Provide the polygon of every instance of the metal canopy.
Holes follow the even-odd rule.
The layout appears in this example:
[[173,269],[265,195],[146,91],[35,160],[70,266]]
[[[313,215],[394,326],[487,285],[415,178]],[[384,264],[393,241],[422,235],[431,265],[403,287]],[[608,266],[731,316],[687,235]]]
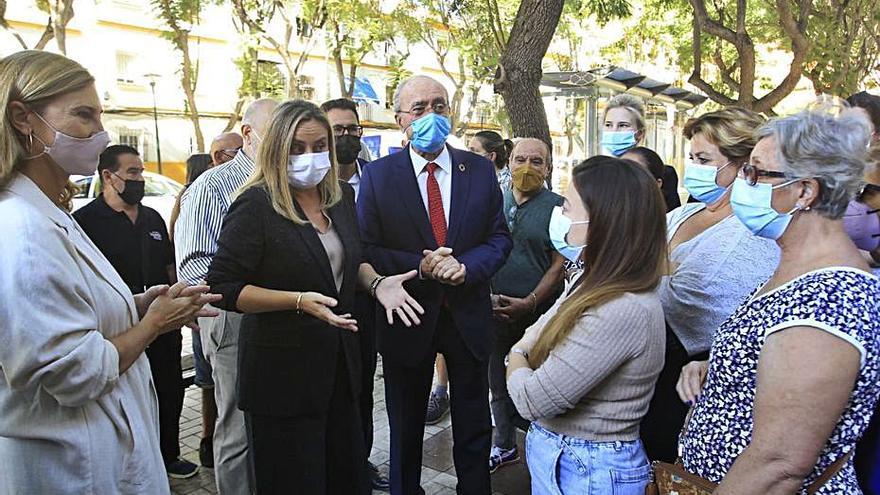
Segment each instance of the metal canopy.
[[555,95],[576,96],[580,94],[585,96],[594,87],[608,87],[625,92],[632,90],[643,95],[649,95],[662,101],[670,101],[684,104],[688,106],[698,106],[707,100],[706,96],[698,94],[620,67],[614,66],[606,66],[583,71],[555,72],[545,72],[540,85],[556,89]]

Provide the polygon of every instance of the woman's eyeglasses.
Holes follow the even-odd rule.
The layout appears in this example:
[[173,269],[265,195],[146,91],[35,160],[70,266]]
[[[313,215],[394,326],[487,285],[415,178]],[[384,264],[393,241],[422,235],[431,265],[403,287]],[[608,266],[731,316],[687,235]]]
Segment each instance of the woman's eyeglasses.
[[787,177],[783,172],[764,170],[757,167],[749,163],[744,163],[742,170],[742,175],[749,185],[753,186],[756,185],[760,177],[777,178],[785,178]]
[[858,200],[864,202],[862,201],[865,197],[869,197],[880,193],[880,186],[869,183],[865,183],[858,195]]

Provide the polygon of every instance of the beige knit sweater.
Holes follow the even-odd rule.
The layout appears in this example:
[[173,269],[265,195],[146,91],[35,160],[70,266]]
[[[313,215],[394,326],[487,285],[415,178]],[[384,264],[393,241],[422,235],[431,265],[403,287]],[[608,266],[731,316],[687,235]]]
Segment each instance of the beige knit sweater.
[[[525,368],[518,369],[508,379],[509,393],[520,414],[526,419],[538,422],[542,427],[557,433],[596,442],[631,441],[639,439],[639,425],[648,408],[657,378],[664,364],[665,326],[662,307],[656,292],[638,294],[628,293],[601,306],[587,311],[564,341],[552,350],[547,360],[536,370]],[[540,331],[558,309],[565,296],[528,330]]]

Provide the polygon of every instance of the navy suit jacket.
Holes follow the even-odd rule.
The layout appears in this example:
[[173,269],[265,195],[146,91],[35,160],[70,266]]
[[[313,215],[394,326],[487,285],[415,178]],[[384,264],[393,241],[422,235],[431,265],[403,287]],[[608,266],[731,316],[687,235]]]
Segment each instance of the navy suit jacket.
[[[395,318],[395,325],[388,325],[384,311],[377,312],[376,326],[377,348],[384,358],[405,366],[411,366],[425,360],[432,347],[439,314],[444,300],[465,343],[477,359],[484,360],[488,358],[493,343],[489,281],[506,260],[512,248],[512,242],[502,210],[502,197],[497,181],[493,164],[482,156],[448,146],[452,166],[451,197],[446,246],[452,248],[455,259],[467,266],[465,284],[453,287],[431,280],[412,280],[406,284],[406,289],[425,309],[420,326],[407,328]],[[380,274],[397,274],[418,269],[425,249],[433,250],[438,247],[419,188],[408,148],[372,162],[363,170],[357,207],[365,257]]]

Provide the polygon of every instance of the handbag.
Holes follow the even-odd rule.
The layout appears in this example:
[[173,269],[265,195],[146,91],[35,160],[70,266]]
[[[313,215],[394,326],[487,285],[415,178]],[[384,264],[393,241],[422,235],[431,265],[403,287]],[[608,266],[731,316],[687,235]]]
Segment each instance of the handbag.
[[[651,479],[645,489],[645,495],[711,495],[717,487],[717,484],[699,476],[688,472],[684,469],[679,452],[679,457],[674,464],[658,461],[652,462],[652,474]],[[842,469],[854,452],[851,450],[839,458],[824,471],[814,482],[807,486],[806,491],[807,495],[813,495]],[[687,428],[694,410],[693,406],[688,413],[680,437],[687,435]]]

